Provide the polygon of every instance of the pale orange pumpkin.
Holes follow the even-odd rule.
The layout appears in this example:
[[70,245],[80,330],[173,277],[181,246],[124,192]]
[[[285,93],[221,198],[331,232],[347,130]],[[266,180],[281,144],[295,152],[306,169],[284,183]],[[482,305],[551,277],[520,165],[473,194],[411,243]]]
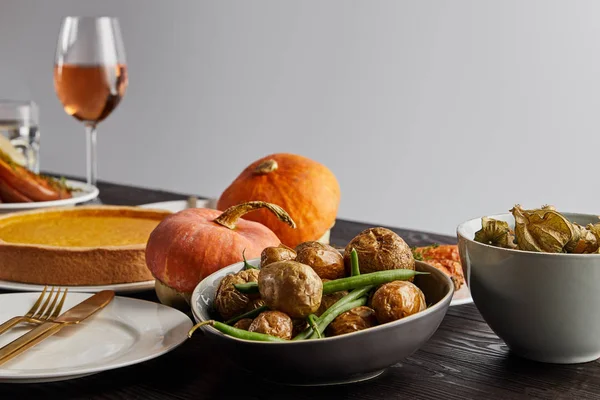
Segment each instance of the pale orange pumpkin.
[[242,260],[242,252],[248,258],[259,258],[264,247],[279,246],[280,240],[270,229],[259,223],[242,219],[241,216],[249,212],[263,208],[274,214],[278,220],[284,222],[292,227],[296,224],[280,206],[256,201],[243,203],[229,208],[223,212],[211,209],[193,208],[184,210],[164,218],[151,234],[147,243],[145,256],[147,266],[156,280],[156,293],[163,304],[178,306],[182,304],[181,299],[189,301],[191,294],[198,283],[207,276],[224,267]]
[[298,228],[293,229],[278,222],[276,217],[264,209],[243,217],[261,223],[270,228],[278,236],[282,243],[293,248],[302,242],[319,240],[334,226],[340,200],[340,187],[335,175],[325,166],[308,158],[298,155],[282,153],[267,156],[256,161],[247,167],[220,196],[217,205],[218,210],[222,210],[245,201],[256,200],[277,204],[286,210],[296,223]]

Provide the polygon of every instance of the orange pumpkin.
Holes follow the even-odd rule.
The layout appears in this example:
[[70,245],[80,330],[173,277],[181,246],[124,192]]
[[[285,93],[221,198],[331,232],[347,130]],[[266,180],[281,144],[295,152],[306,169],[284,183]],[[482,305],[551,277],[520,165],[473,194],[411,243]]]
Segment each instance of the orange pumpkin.
[[297,224],[297,230],[278,223],[277,218],[264,209],[243,218],[261,223],[270,228],[279,238],[283,244],[293,248],[302,242],[320,240],[334,224],[340,200],[340,188],[336,177],[326,166],[302,156],[291,154],[273,154],[256,161],[247,167],[222,194],[217,203],[217,209],[223,210],[235,204],[251,200],[259,200],[279,205],[287,211]]
[[243,220],[241,216],[251,211],[266,208],[280,220],[294,227],[295,223],[285,211],[279,206],[263,202],[248,202],[228,208],[225,212],[210,209],[192,208],[167,216],[152,232],[147,243],[145,256],[147,266],[156,280],[156,290],[159,298],[163,303],[176,306],[180,303],[175,297],[180,297],[188,301],[196,285],[208,275],[226,266],[242,260],[242,252],[248,258],[258,258],[265,247],[280,245],[280,240],[270,229],[259,223]]

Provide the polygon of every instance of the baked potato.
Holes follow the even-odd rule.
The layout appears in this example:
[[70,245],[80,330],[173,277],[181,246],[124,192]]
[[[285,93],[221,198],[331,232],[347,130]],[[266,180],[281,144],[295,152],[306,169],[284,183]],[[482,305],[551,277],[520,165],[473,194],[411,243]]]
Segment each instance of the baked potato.
[[261,307],[265,305],[265,301],[260,298],[254,298],[249,301],[244,311],[244,312],[248,312]]
[[294,337],[309,327],[308,321],[305,319],[294,319],[292,320],[293,326],[292,337]]
[[248,330],[253,321],[253,319],[249,318],[244,318],[242,319],[241,319],[234,324],[233,327],[244,330]]
[[224,320],[227,320],[245,312],[251,300],[251,296],[242,293],[236,290],[233,285],[251,282],[258,282],[259,270],[255,269],[249,269],[240,271],[234,274],[226,275],[221,281],[218,287],[214,303],[217,311]]
[[271,263],[281,261],[294,260],[296,257],[296,252],[292,249],[282,244],[278,245],[280,246],[274,247],[266,247],[261,253],[261,257],[260,266],[263,267]]
[[407,281],[394,281],[382,285],[376,290],[371,299],[371,308],[375,311],[375,315],[379,323],[385,323],[400,319],[424,310],[426,307],[426,302],[425,297],[421,289],[412,283]]
[[[322,315],[322,314],[339,300],[343,297],[348,294],[348,291],[340,291],[332,293],[326,295],[322,295],[321,304],[319,308],[315,314],[318,317]],[[322,282],[324,283],[330,280],[327,279],[323,279]]]
[[370,228],[362,232],[350,241],[345,249],[344,259],[347,271],[350,271],[350,254],[353,248],[357,252],[361,273],[368,273],[386,270],[397,269],[415,269],[415,261],[411,249],[401,237],[391,230],[380,227],[375,228]]
[[317,311],[320,305],[322,296],[323,284],[320,278],[312,268],[304,264],[294,261],[279,261],[267,265],[261,269],[258,278],[258,284],[260,295],[269,309],[283,312],[294,318],[303,318]]
[[257,316],[250,325],[248,329],[249,332],[256,332],[266,334],[288,340],[292,338],[293,326],[292,319],[285,313],[278,311],[265,311]]
[[328,336],[334,336],[341,335],[358,331],[372,327],[377,325],[377,319],[375,316],[375,312],[372,308],[365,306],[360,306],[343,313],[333,320],[327,329]]
[[336,279],[344,277],[346,274],[343,256],[336,249],[329,245],[313,241],[300,243],[296,248],[296,261],[308,265],[313,268],[318,275],[323,279]]

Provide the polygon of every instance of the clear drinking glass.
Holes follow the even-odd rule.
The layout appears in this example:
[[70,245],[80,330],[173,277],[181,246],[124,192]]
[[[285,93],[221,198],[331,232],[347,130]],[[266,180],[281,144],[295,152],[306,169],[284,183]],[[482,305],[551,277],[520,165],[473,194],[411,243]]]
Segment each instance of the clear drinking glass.
[[24,166],[35,173],[39,173],[39,149],[40,145],[39,124],[39,113],[37,105],[31,101],[0,100],[0,142],[6,142],[0,144],[0,148],[11,153],[8,155],[16,162]]
[[67,113],[84,123],[87,137],[87,183],[95,186],[97,175],[96,144],[96,130],[98,123],[105,119],[119,103],[125,92],[128,81],[125,53],[118,20],[111,17],[67,17],[62,21],[56,52],[54,70],[54,81],[56,93]]

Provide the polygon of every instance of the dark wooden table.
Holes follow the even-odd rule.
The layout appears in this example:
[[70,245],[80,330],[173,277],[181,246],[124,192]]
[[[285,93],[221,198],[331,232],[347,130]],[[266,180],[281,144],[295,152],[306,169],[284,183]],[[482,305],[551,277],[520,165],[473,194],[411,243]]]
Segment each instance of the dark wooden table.
[[[451,308],[438,330],[425,346],[404,361],[388,369],[384,374],[373,380],[357,384],[325,387],[288,387],[260,381],[242,371],[219,354],[219,349],[210,347],[200,336],[188,341],[172,352],[156,359],[137,365],[69,381],[40,384],[0,384],[0,400],[29,399],[245,399],[489,399],[600,399],[600,370],[598,362],[575,365],[553,365],[531,362],[511,355],[504,344],[489,328],[473,305],[464,305]],[[101,183],[101,199],[106,204],[133,205],[168,200],[185,199],[186,195]],[[351,238],[370,225],[361,223],[339,220],[332,233],[332,243],[344,246]],[[454,243],[456,238],[426,233],[393,228],[411,245],[425,245],[433,243]],[[152,291],[135,296],[157,301]]]

